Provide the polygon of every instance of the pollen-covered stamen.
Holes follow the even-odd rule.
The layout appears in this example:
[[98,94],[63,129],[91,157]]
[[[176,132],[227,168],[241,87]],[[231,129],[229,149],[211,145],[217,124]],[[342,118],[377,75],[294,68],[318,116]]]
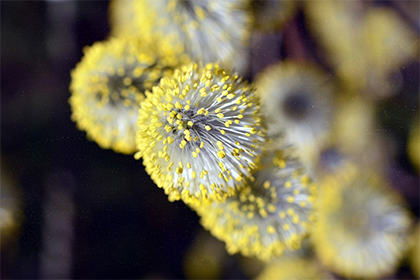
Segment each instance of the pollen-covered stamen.
[[133,7],[136,15],[134,20],[128,20],[131,24],[126,28],[125,33],[133,33],[145,40],[156,38],[169,48],[177,49],[188,54],[196,61],[207,63],[219,60],[226,68],[244,72],[247,66],[247,50],[249,43],[251,31],[252,17],[248,4],[248,0],[199,0],[164,0],[160,1],[148,0],[134,1]]
[[183,108],[179,109],[173,109],[169,114],[166,120],[169,127],[171,127],[171,131],[175,137],[179,140],[183,140],[190,141],[199,135],[198,130],[211,130],[211,126],[208,125],[209,121],[211,117],[201,114],[196,113],[200,110],[193,108],[186,110]]
[[103,86],[99,86],[96,88],[97,92],[97,98],[104,106],[108,104],[112,106],[126,106],[124,107],[137,106],[140,101],[144,99],[144,93],[145,87],[150,87],[152,84],[157,82],[157,80],[150,80],[146,81],[146,77],[144,75],[140,75],[139,71],[143,72],[147,69],[143,69],[134,63],[135,62],[133,57],[129,57],[126,61],[121,61],[126,64],[119,66],[109,66],[111,67],[99,75],[94,77],[93,79],[103,82]]
[[[212,131],[212,127],[218,127],[215,123],[220,122],[220,110],[218,110],[219,116],[212,114],[206,114],[206,111],[202,109],[191,109],[187,110],[183,109],[174,109],[169,115],[169,120],[167,125],[168,129],[167,131],[172,133],[172,137],[176,138],[174,145],[177,145],[186,152],[191,154],[197,160],[198,155],[204,147],[204,143],[218,153],[208,153],[207,156],[212,158],[217,161],[226,157],[226,156],[233,156],[237,158],[243,153],[246,161],[252,162],[252,158],[254,151],[247,147],[246,151],[242,148],[236,148],[238,142],[234,143],[228,133],[227,138],[233,142],[228,142],[224,145],[222,141],[225,141],[220,133]],[[224,180],[229,180],[233,178],[241,180],[242,175],[234,170],[230,170],[222,164],[219,163],[220,171]],[[200,173],[200,179],[203,180],[204,175],[209,174],[205,167]],[[237,133],[233,129],[231,133]],[[213,168],[208,165],[207,169]],[[233,151],[227,154],[226,151]],[[203,161],[202,165],[207,165]],[[176,119],[175,122],[171,120]]]
[[144,90],[149,89],[159,81],[161,77],[171,73],[173,68],[178,66],[178,60],[168,51],[163,52],[158,45],[152,49],[147,45],[132,38],[112,38],[107,41],[96,43],[92,46],[85,49],[85,56],[72,72],[72,80],[70,88],[72,95],[69,101],[72,108],[72,119],[77,122],[79,128],[86,131],[89,138],[94,140],[103,148],[111,148],[118,152],[130,154],[136,150],[134,136],[137,129],[137,119],[140,103],[144,98]]
[[214,203],[194,208],[201,217],[201,223],[218,238],[226,242],[228,252],[233,253],[240,252],[247,256],[255,256],[267,261],[282,254],[285,249],[293,250],[300,247],[301,240],[307,234],[314,217],[313,212],[314,196],[317,188],[306,175],[302,173],[302,168],[299,162],[295,159],[277,151],[262,157],[260,169],[254,175],[254,180],[246,180],[246,186],[233,196],[228,198],[225,203]]
[[[264,138],[259,115],[259,105],[252,89],[236,75],[232,75],[227,71],[220,69],[218,65],[209,64],[200,70],[196,64],[190,64],[176,71],[172,79],[166,78],[162,79],[158,87],[153,88],[153,94],[148,94],[140,112],[139,121],[139,132],[137,136],[139,151],[138,156],[143,156],[146,169],[159,186],[163,187],[171,200],[183,198],[187,202],[200,202],[210,199],[223,200],[226,196],[231,195],[243,184],[243,178],[251,177],[250,172],[256,165]],[[178,168],[174,169],[177,164]]]

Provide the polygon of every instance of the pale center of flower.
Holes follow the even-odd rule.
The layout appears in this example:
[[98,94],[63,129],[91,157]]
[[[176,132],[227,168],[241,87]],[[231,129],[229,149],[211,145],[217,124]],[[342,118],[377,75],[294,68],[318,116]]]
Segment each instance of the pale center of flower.
[[353,211],[346,213],[343,220],[345,226],[348,230],[350,235],[354,236],[356,238],[369,238],[370,235],[371,237],[372,231],[372,226],[370,222],[369,221],[369,215],[366,211],[365,209],[352,209]]

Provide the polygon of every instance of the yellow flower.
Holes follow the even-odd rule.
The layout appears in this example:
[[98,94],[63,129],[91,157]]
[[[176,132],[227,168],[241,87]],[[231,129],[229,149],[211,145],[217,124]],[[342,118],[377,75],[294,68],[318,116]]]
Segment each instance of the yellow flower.
[[208,63],[219,61],[221,66],[229,70],[234,69],[242,74],[246,73],[248,52],[252,22],[252,18],[248,0],[202,0],[198,1],[192,0],[142,0],[135,3],[135,8],[137,35],[143,39],[153,37],[166,43],[169,47],[184,51],[190,55],[194,61]]
[[352,168],[347,168],[337,172],[335,176],[326,177],[320,184],[319,197],[317,207],[317,222],[314,226],[312,237],[316,251],[321,261],[329,268],[341,275],[351,278],[379,278],[393,272],[397,266],[408,246],[409,232],[411,224],[411,218],[408,212],[404,207],[400,197],[391,189],[386,188],[385,183],[377,175],[365,170],[360,170],[351,164]]
[[322,146],[328,137],[332,120],[331,112],[333,87],[323,73],[314,66],[308,65],[301,65],[292,61],[285,61],[272,66],[267,69],[257,77],[256,84],[257,92],[261,97],[261,102],[262,112],[267,122],[268,134],[271,138],[281,134],[285,137],[284,141],[277,141],[282,144],[285,141],[295,146],[298,154],[301,159],[306,165],[311,162],[316,158]]
[[98,143],[100,147],[127,154],[133,154],[135,150],[135,132],[137,128],[137,118],[140,101],[144,99],[144,91],[156,84],[162,76],[172,73],[172,69],[180,63],[178,58],[157,48],[153,49],[136,41],[125,38],[112,38],[107,41],[96,43],[85,50],[85,54],[81,61],[72,72],[71,76],[72,80],[70,86],[71,96],[69,100],[72,111],[72,120],[76,122],[79,129],[86,131],[88,137]]
[[251,177],[251,170],[256,166],[264,139],[263,129],[260,124],[259,101],[253,88],[235,74],[223,70],[216,64],[208,64],[202,67],[195,64],[189,64],[175,71],[174,76],[161,79],[159,86],[153,87],[153,93],[149,92],[139,111],[138,130],[136,138],[138,150],[137,158],[142,157],[147,172],[159,187],[163,188],[171,201],[182,198],[187,203],[200,203],[209,199],[223,200],[228,196],[234,194],[243,183],[245,178]]
[[215,236],[226,243],[227,251],[231,254],[239,252],[248,257],[254,256],[262,260],[267,261],[282,254],[286,249],[294,250],[300,247],[303,237],[307,235],[314,219],[313,206],[316,186],[303,171],[299,161],[283,152],[279,151],[268,153],[261,158],[261,166],[254,175],[255,180],[249,180],[244,188],[240,190],[235,196],[228,198],[224,203],[214,203],[194,208],[201,218],[200,223]]

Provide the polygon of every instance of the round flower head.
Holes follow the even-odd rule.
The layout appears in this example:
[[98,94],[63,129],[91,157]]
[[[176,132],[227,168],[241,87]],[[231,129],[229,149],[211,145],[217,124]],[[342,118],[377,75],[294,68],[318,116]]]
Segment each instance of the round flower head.
[[260,146],[264,140],[259,114],[259,103],[253,88],[236,75],[222,69],[216,64],[208,64],[204,67],[200,67],[195,64],[189,64],[175,71],[173,77],[162,78],[159,85],[153,88],[153,93],[148,92],[139,112],[138,129],[136,138],[138,150],[137,158],[142,157],[146,170],[158,186],[163,188],[171,201],[182,198],[187,203],[198,203],[211,199],[222,200],[236,191],[244,183],[244,178],[251,177],[250,171],[256,166],[260,153]]
[[195,209],[201,217],[201,224],[215,236],[226,243],[226,247],[230,255],[239,252],[246,256],[255,256],[262,260],[267,261],[282,254],[286,248],[292,250],[299,248],[302,239],[308,232],[313,218],[313,205],[316,188],[307,175],[303,174],[300,164],[297,160],[279,151],[261,157],[261,166],[254,175],[255,181],[247,181],[247,185],[234,196],[229,198],[223,203],[214,203],[201,206]]
[[262,111],[267,122],[268,134],[271,138],[282,133],[286,137],[286,141],[295,145],[300,158],[305,164],[313,159],[328,136],[331,120],[331,107],[332,87],[328,82],[324,75],[316,68],[308,65],[304,66],[290,61],[287,61],[270,67],[257,77],[256,85],[257,91],[261,99],[261,103]]
[[297,10],[297,6],[296,2],[292,1],[283,1],[261,0],[251,0],[251,9],[254,15],[254,25],[256,29],[265,32],[277,31],[294,15]]
[[191,56],[193,60],[208,63],[219,61],[224,68],[230,69],[234,68],[236,71],[245,72],[252,21],[252,17],[249,7],[249,0],[162,0],[158,1],[152,0],[137,1],[135,10],[137,17],[138,34],[144,37],[155,37],[167,42],[169,46],[182,46],[186,52]]
[[283,257],[273,261],[266,265],[266,266],[259,276],[255,279],[260,280],[281,280],[300,279],[304,280],[311,279],[334,279],[315,262],[315,260],[303,258],[295,257]]
[[70,87],[71,95],[69,102],[72,109],[72,120],[76,122],[79,129],[86,131],[89,138],[98,143],[100,147],[123,153],[130,154],[135,153],[135,135],[139,104],[144,97],[144,90],[149,89],[158,82],[158,80],[178,64],[178,59],[168,54],[151,49],[135,41],[124,38],[112,38],[108,41],[98,42],[86,49],[84,57],[71,74],[72,79]]
[[400,198],[392,190],[384,187],[384,183],[375,175],[365,171],[360,171],[353,166],[334,176],[324,179],[320,186],[320,193],[317,208],[317,222],[314,226],[312,237],[316,251],[321,261],[328,267],[337,273],[349,278],[379,278],[393,272],[408,246],[409,232],[411,224],[411,218],[402,205]]

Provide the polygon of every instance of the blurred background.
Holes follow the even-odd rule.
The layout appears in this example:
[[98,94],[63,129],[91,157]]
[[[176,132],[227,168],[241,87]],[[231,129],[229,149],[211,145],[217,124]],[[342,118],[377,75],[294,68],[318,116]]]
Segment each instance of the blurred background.
[[[1,248],[1,278],[43,279],[52,278],[116,278],[147,279],[222,278],[231,279],[254,278],[263,267],[258,261],[237,256],[228,256],[224,249],[224,245],[202,229],[197,215],[181,202],[169,203],[163,191],[154,185],[141,164],[132,157],[101,149],[97,144],[86,139],[86,133],[78,130],[70,118],[69,94],[70,72],[81,59],[83,47],[105,39],[110,31],[108,16],[109,1],[1,1],[1,212],[2,233]],[[406,153],[411,127],[418,116],[419,104],[419,65],[418,56],[407,62],[397,76],[397,90],[391,95],[376,97],[374,113],[387,138],[391,160],[386,163],[386,175],[396,189],[408,202],[408,206],[418,221],[419,213],[419,174]],[[279,60],[314,61],[331,74],[333,70],[308,25],[303,5],[299,6],[279,30],[267,32],[254,32],[251,39],[249,80],[253,80],[257,73]],[[412,31],[419,35],[419,6],[417,1],[375,1],[377,5],[392,8]],[[403,263],[392,279],[414,279],[408,264]]]

